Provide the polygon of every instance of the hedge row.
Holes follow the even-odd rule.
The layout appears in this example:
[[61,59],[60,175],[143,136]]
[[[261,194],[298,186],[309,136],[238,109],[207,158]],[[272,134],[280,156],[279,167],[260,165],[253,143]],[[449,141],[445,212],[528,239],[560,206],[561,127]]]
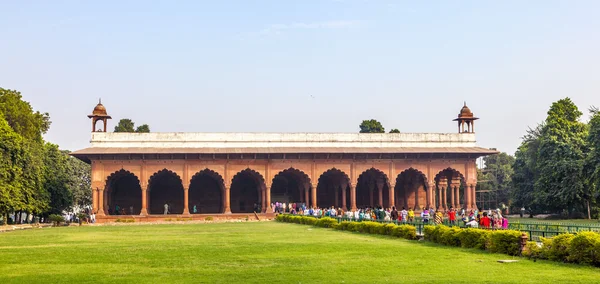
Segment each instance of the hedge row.
[[550,260],[600,266],[600,234],[593,232],[580,232],[575,235],[571,234],[561,234],[552,238],[542,238],[542,244],[540,245],[532,241],[528,242],[524,251],[523,255],[531,258],[546,259]]
[[416,228],[410,225],[398,225],[390,223],[385,224],[369,221],[360,222],[346,221],[339,222],[335,219],[327,217],[317,219],[313,217],[289,215],[280,214],[276,218],[277,221],[291,223],[303,224],[317,226],[317,227],[332,228],[338,230],[372,234],[388,235],[411,240],[417,239]]
[[501,230],[493,231],[481,229],[467,228],[449,227],[441,225],[435,226],[428,225],[424,227],[424,239],[445,245],[467,248],[476,248],[489,251],[495,253],[502,253],[510,255],[518,255],[520,252],[520,240],[521,232],[512,230]]

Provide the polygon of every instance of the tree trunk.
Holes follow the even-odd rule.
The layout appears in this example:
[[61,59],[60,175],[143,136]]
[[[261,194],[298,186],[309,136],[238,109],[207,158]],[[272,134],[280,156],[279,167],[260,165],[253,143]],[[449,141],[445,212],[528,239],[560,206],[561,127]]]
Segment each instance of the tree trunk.
[[591,220],[591,217],[590,204],[589,200],[585,201],[587,202],[587,207],[588,219]]

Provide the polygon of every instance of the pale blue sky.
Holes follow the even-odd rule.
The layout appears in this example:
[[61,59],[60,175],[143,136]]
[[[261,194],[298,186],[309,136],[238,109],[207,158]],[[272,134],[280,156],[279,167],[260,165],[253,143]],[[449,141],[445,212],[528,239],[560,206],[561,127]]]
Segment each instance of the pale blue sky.
[[89,146],[90,123],[87,117],[100,96],[112,117],[111,131],[118,118],[129,117],[139,124],[148,123],[154,132],[357,132],[360,120],[373,118],[381,121],[387,129],[398,128],[403,132],[456,132],[456,124],[452,122],[465,101],[480,119],[476,125],[478,144],[513,153],[527,128],[543,120],[550,103],[563,97],[570,96],[586,114],[589,105],[600,105],[600,1],[372,1],[360,0],[248,1],[0,1],[0,87],[20,90],[36,109],[50,112],[53,124],[46,138],[66,149],[74,150]]

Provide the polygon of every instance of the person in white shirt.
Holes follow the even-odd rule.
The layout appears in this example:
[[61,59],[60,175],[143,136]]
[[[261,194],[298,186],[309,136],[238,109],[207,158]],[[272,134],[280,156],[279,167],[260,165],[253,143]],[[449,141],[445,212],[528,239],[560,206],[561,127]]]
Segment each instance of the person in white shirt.
[[478,228],[478,224],[474,217],[473,216],[469,222],[465,224],[467,227],[476,228]]
[[408,213],[407,210],[403,207],[402,211],[401,212],[401,222],[405,222],[407,221],[407,217]]

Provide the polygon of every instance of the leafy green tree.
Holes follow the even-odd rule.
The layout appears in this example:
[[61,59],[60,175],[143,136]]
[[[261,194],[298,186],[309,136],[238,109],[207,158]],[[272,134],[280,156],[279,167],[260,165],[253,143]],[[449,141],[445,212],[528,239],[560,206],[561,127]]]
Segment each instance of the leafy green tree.
[[582,114],[577,107],[568,97],[553,103],[550,109],[541,133],[537,161],[539,175],[534,186],[536,203],[545,205],[548,209],[556,212],[565,209],[570,212],[579,211],[584,208],[584,197],[586,193],[584,168],[587,149],[586,140],[588,135],[586,125],[579,121]]
[[[92,201],[91,178],[91,166],[74,157],[67,156],[68,179],[69,179],[68,186],[70,192],[73,198],[73,205],[83,207],[91,205]],[[63,155],[68,155],[69,151],[63,151]]]
[[49,128],[51,123],[48,113],[41,113],[38,111],[34,111],[30,104],[22,99],[22,95],[17,91],[0,88],[0,111],[12,129],[26,140],[33,140],[42,141],[42,134],[46,133]]
[[114,132],[135,132],[135,128],[134,123],[131,119],[121,119],[115,127]]
[[503,152],[502,153],[485,157],[483,158],[485,167],[478,171],[478,180],[486,182],[479,182],[477,185],[477,190],[490,190],[495,192],[497,197],[498,202],[507,205],[509,205],[510,190],[512,186],[512,177],[514,172],[513,165],[515,161],[514,157]]
[[[598,200],[600,196],[600,147],[600,113],[597,108],[593,107],[590,110],[591,117],[588,124],[589,130],[587,140],[590,150],[588,153],[584,174],[587,177],[586,184],[588,191],[585,197],[588,201],[588,208],[598,204]],[[588,209],[588,217],[591,217],[591,210]]]
[[70,208],[73,203],[73,197],[71,192],[69,189],[70,175],[68,165],[68,161],[69,157],[59,150],[57,145],[46,143],[44,149],[44,161],[45,165],[44,178],[44,187],[50,195],[50,207],[47,213],[52,214],[60,214],[65,210]]
[[[14,210],[14,208],[20,207],[23,199],[21,190],[23,181],[22,169],[22,161],[24,153],[23,142],[22,137],[15,132],[9,125],[4,116],[0,116],[0,212],[3,216]],[[9,219],[6,215],[5,220]]]
[[135,132],[140,133],[149,133],[150,131],[150,129],[148,125],[147,124],[143,124],[143,125],[137,127]]
[[380,122],[374,119],[370,119],[372,120],[363,120],[359,127],[360,127],[360,133],[385,133],[385,129],[384,128]]
[[390,133],[400,133],[399,129],[393,128],[395,129],[390,130],[389,134]]
[[150,131],[150,127],[146,124],[140,125],[142,126],[135,127],[135,123],[130,119],[121,119],[115,127],[114,132],[128,132],[133,133],[131,132],[144,133],[149,133]]

